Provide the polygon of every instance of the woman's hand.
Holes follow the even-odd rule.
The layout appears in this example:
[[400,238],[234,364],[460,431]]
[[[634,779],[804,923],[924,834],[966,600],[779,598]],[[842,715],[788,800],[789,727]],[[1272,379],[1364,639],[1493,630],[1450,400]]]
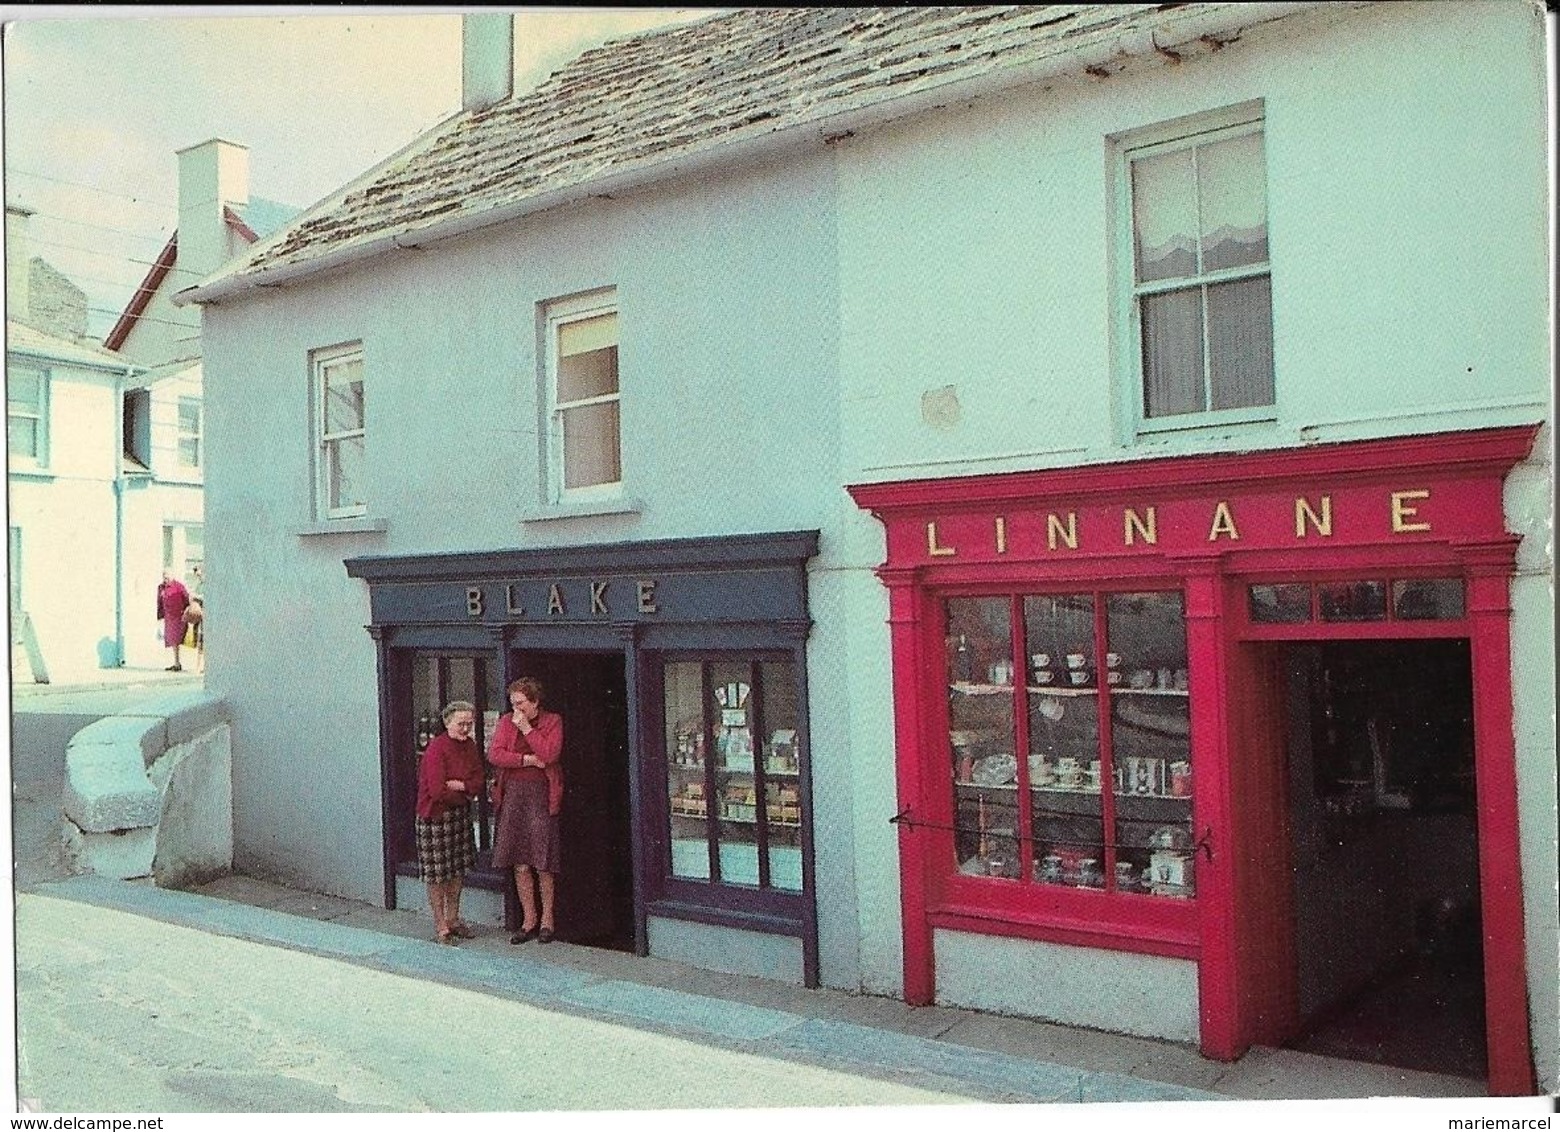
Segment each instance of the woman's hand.
[[445,781],[445,787],[447,791],[465,792],[466,788],[463,780],[457,779],[451,779]]

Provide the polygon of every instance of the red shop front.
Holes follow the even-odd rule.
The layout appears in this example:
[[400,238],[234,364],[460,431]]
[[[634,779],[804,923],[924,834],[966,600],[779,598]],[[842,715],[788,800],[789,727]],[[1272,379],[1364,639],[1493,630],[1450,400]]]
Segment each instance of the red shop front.
[[922,1005],[936,998],[934,931],[970,932],[1193,961],[1202,1053],[1228,1061],[1255,1044],[1290,1044],[1411,968],[1415,977],[1471,981],[1469,1010],[1446,1024],[1473,1028],[1473,1062],[1496,1094],[1534,1090],[1527,1012],[1511,684],[1510,585],[1518,539],[1503,528],[1502,482],[1531,449],[1536,428],[1516,428],[986,476],[852,486],[851,495],[885,524],[893,665],[905,999]]

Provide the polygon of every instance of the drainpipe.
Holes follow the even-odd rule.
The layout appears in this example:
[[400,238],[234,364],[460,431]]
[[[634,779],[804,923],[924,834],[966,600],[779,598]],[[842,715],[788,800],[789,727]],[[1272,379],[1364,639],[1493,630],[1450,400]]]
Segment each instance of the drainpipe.
[[115,381],[116,426],[114,447],[115,455],[115,471],[113,481],[113,490],[115,510],[114,529],[114,667],[123,667],[125,663],[124,616],[125,595],[124,560],[124,493],[125,487],[124,440],[125,409],[123,400],[127,382],[134,372],[133,367],[117,375]]

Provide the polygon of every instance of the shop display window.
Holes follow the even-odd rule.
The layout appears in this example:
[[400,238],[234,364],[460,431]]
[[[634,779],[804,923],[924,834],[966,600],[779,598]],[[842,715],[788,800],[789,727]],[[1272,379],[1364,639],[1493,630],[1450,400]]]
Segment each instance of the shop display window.
[[[446,703],[463,699],[476,707],[473,738],[485,759],[488,743],[500,716],[500,707],[507,702],[501,684],[502,673],[487,658],[418,652],[411,657],[410,717],[414,730],[407,747],[406,774],[397,777],[409,785],[409,798],[396,841],[398,864],[417,869],[413,821],[420,759],[430,740],[444,730],[441,712]],[[489,798],[494,772],[489,767],[486,786],[473,809],[474,832],[481,865],[490,859],[494,830]]]
[[1195,893],[1188,665],[1182,598],[1178,592],[956,597],[945,602],[955,868],[960,874],[1016,884],[1091,889],[1128,895],[1188,898]]
[[670,828],[670,874],[677,878],[763,889],[800,892],[803,888],[801,770],[796,675],[791,660],[708,659],[670,660],[664,665],[666,783]]

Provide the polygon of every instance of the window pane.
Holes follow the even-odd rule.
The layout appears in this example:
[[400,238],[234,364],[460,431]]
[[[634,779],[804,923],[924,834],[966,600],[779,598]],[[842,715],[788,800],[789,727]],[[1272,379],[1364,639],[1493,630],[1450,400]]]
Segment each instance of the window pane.
[[791,891],[802,891],[800,756],[795,671],[792,662],[780,661],[760,664],[763,700],[761,706],[764,733],[763,754],[769,883],[772,888]]
[[180,466],[189,467],[198,467],[200,462],[200,443],[198,438],[185,437],[178,440],[178,458]]
[[1110,595],[1107,606],[1107,670],[1125,674],[1111,684],[1111,731],[1116,824],[1108,876],[1116,891],[1182,897],[1193,896],[1192,779],[1187,649],[1182,599],[1178,592]]
[[1465,617],[1465,599],[1462,579],[1444,579],[1412,580],[1395,581],[1392,586],[1394,615],[1400,620],[1418,620],[1457,619]]
[[559,353],[562,358],[601,350],[617,345],[617,313],[606,313],[598,316],[562,323],[559,327]]
[[1143,297],[1141,303],[1143,369],[1145,416],[1155,418],[1205,410],[1201,288],[1191,289]]
[[178,405],[179,428],[181,432],[192,433],[198,433],[200,429],[201,402],[197,400],[188,398],[181,398]]
[[619,443],[619,407],[616,401],[564,410],[560,415],[563,437],[564,487],[570,489],[619,482],[621,478]]
[[12,417],[8,421],[8,438],[9,450],[12,455],[35,458],[39,455],[38,435],[40,423],[36,420]]
[[1133,161],[1131,174],[1136,276],[1138,282],[1196,276],[1197,221],[1191,150],[1187,149]]
[[1255,133],[1199,147],[1196,154],[1201,215],[1202,269],[1205,273],[1221,269],[1266,262],[1268,257],[1266,228],[1265,183],[1262,134]]
[[1311,620],[1311,590],[1309,585],[1303,584],[1259,585],[1250,587],[1248,593],[1249,608],[1251,620],[1258,623],[1303,623]]
[[36,415],[41,411],[42,391],[42,382],[41,375],[25,371],[13,371],[6,376],[8,410],[25,412]]
[[1094,601],[1088,596],[1032,597],[1024,598],[1025,646],[1028,675],[1029,750],[1025,761],[1032,809],[1033,879],[1038,883],[1100,888],[1104,880],[1098,707],[1099,659],[1095,644]]
[[558,381],[557,400],[562,403],[609,395],[618,392],[617,347],[609,346],[604,348],[561,358],[558,364]]
[[1213,285],[1207,287],[1208,340],[1213,409],[1223,409],[1270,405],[1274,403],[1273,351],[1270,280],[1263,276]]
[[355,431],[364,428],[364,391],[361,359],[355,359],[325,368],[326,395],[325,400],[325,429],[328,434]]
[[1322,621],[1339,622],[1384,620],[1386,616],[1386,587],[1384,582],[1376,581],[1328,583],[1318,585],[1318,607]]
[[702,707],[702,665],[697,662],[677,662],[664,665],[664,715],[670,819],[670,867],[673,876],[707,880],[710,876],[706,766],[707,725]]
[[949,692],[949,745],[955,796],[955,859],[961,874],[1015,878],[1021,873],[1018,852],[1018,787],[1014,735],[1013,650],[1009,598],[950,599],[947,603],[947,665]]
[[755,762],[757,746],[754,731],[756,703],[750,664],[730,661],[710,664],[712,701],[707,707],[714,734],[716,802],[719,821],[719,878],[722,883],[755,886],[760,882],[757,846],[758,801]]
[[360,506],[366,501],[363,491],[364,438],[352,437],[327,443],[328,475],[328,505],[332,510]]

